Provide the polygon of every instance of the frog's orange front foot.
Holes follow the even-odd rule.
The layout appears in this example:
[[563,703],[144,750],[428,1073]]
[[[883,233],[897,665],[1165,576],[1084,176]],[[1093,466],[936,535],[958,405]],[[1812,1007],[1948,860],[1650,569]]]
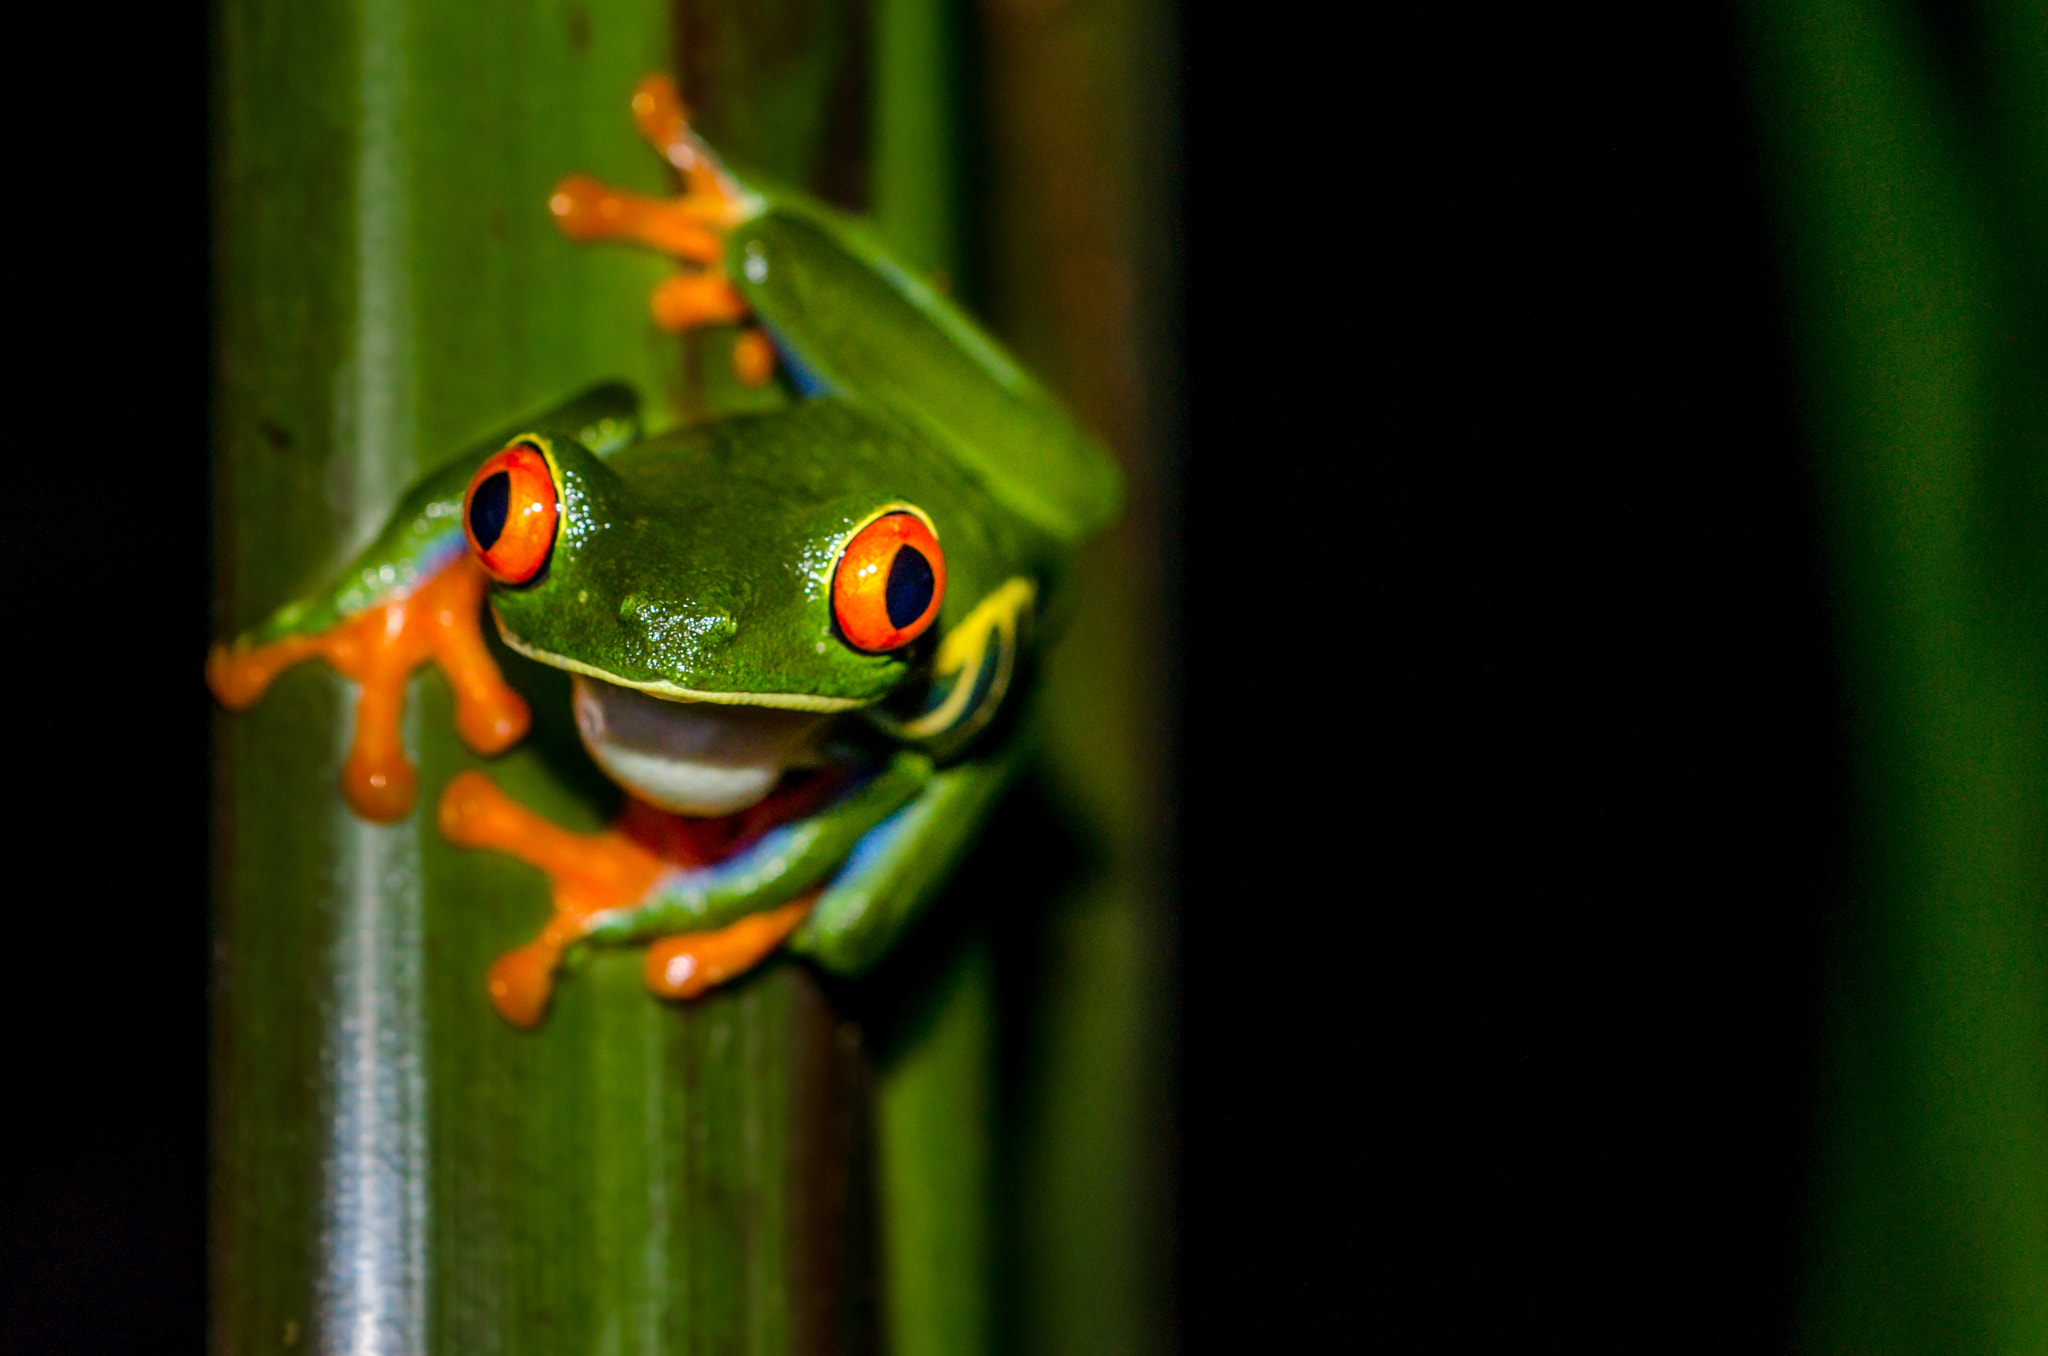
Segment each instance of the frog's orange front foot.
[[457,731],[470,747],[483,754],[499,753],[523,737],[531,720],[525,701],[506,684],[490,656],[481,631],[482,599],[487,577],[466,553],[404,598],[374,605],[317,635],[291,637],[263,646],[216,645],[207,660],[207,684],[229,710],[243,710],[257,702],[281,671],[316,656],[360,685],[352,747],[341,776],[344,793],[352,807],[366,818],[388,822],[405,818],[417,797],[417,774],[405,755],[400,734],[406,684],[412,670],[431,660],[441,668],[455,693]]
[[[596,915],[641,901],[666,868],[699,866],[729,850],[735,833],[745,831],[742,815],[725,820],[687,820],[665,815],[667,832],[657,833],[648,819],[661,813],[631,800],[615,826],[596,834],[579,834],[560,828],[510,799],[482,773],[469,770],[452,779],[440,799],[439,823],[444,836],[460,846],[501,851],[545,872],[551,884],[553,913],[535,939],[499,957],[488,970],[488,987],[493,1004],[508,1023],[523,1029],[535,1028],[544,1018],[565,950],[582,938]],[[647,987],[662,997],[692,998],[751,969],[783,942],[807,916],[818,891],[796,901],[742,919],[722,929],[663,938],[650,946],[646,966]]]
[[[640,134],[684,177],[684,193],[672,199],[653,198],[610,187],[585,174],[571,174],[561,181],[550,196],[550,210],[564,234],[577,242],[624,241],[654,248],[685,264],[685,272],[658,285],[649,300],[656,323],[676,334],[704,326],[743,323],[750,312],[722,266],[725,234],[755,210],[745,192],[691,129],[675,83],[664,74],[645,77],[634,91],[632,107]],[[774,374],[774,353],[766,335],[756,327],[742,335],[733,355],[734,371],[747,385],[764,385]]]
[[659,857],[614,830],[587,836],[560,828],[510,799],[480,772],[467,771],[450,780],[439,802],[438,820],[443,836],[460,846],[498,850],[543,870],[551,882],[553,915],[535,940],[502,956],[489,968],[488,985],[492,1002],[506,1022],[525,1030],[537,1026],[545,1016],[554,978],[566,948],[582,937],[587,919],[597,912],[637,901],[650,888],[664,865]]

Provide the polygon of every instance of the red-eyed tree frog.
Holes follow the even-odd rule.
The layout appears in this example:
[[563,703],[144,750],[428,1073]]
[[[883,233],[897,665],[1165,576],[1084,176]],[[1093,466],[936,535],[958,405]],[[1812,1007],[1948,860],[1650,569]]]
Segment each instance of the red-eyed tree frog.
[[413,486],[378,537],[335,579],[209,655],[208,682],[228,708],[252,705],[283,667],[316,656],[360,683],[356,731],[342,789],[359,814],[388,821],[411,813],[417,784],[397,733],[408,673],[432,659],[452,683],[459,734],[481,754],[503,751],[527,732],[528,710],[499,674],[480,629],[485,604],[510,649],[571,673],[575,723],[591,759],[627,793],[617,822],[601,835],[570,834],[515,804],[480,771],[457,775],[439,797],[438,824],[452,841],[516,854],[551,876],[555,911],[539,937],[493,964],[488,989],[503,1017],[526,1028],[543,1020],[559,961],[570,946],[648,941],[646,979],[657,994],[687,998],[746,970],[783,943],[837,972],[858,972],[880,957],[943,881],[1016,766],[1013,708],[1070,551],[1118,514],[1120,478],[1107,454],[968,317],[896,263],[857,224],[795,193],[738,179],[691,130],[672,83],[656,75],[634,93],[640,130],[684,177],[681,197],[644,199],[571,175],[549,206],[571,240],[619,239],[663,249],[684,266],[651,299],[663,326],[746,325],[733,357],[743,381],[783,381],[794,398],[783,407],[641,436],[638,398],[621,385],[596,388],[467,449]]

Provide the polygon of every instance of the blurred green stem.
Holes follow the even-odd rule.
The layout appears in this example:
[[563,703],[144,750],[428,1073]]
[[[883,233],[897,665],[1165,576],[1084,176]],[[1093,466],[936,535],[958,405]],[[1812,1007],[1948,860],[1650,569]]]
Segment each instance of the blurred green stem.
[[[945,962],[923,1026],[878,1074],[878,1171],[884,1208],[885,1325],[891,1356],[974,1356],[991,1351],[994,1332],[991,1218],[993,1175],[995,1019],[993,960],[985,935],[978,933]],[[950,0],[879,0],[876,10],[870,209],[879,232],[907,264],[945,282],[958,271],[959,186],[956,168],[963,118],[954,95],[959,50]]]
[[2048,1352],[2048,394],[2048,9],[2015,0],[1938,9],[1889,0],[1753,0],[1748,8],[1768,156],[1779,180],[1797,354],[1839,624],[1852,796],[1852,860],[1829,939],[1819,1158],[1802,1313],[1805,1345],[1814,1352]]

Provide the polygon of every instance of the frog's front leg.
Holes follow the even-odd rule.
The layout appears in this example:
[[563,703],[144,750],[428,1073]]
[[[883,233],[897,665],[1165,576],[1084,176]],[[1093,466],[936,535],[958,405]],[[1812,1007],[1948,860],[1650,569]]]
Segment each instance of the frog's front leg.
[[563,830],[513,802],[480,773],[465,773],[452,780],[441,800],[439,820],[443,834],[458,845],[499,850],[542,869],[552,882],[553,913],[538,937],[494,961],[488,981],[493,1002],[509,1023],[532,1028],[544,1017],[554,977],[568,948],[581,943],[624,943],[653,940],[645,967],[649,988],[666,997],[691,997],[750,968],[775,949],[805,919],[824,881],[838,870],[865,834],[915,797],[933,775],[928,758],[903,750],[873,775],[846,786],[818,776],[742,814],[704,821],[668,815],[630,800],[623,821],[602,833],[583,835]]
[[455,695],[457,731],[470,747],[483,754],[499,753],[523,737],[531,718],[525,702],[503,679],[480,632],[485,574],[472,558],[462,554],[430,574],[410,593],[371,605],[325,629],[262,643],[246,639],[214,648],[207,661],[208,686],[227,709],[239,711],[255,705],[283,669],[316,656],[359,685],[354,736],[342,776],[343,793],[359,814],[377,821],[397,821],[409,813],[417,793],[417,775],[405,755],[400,730],[406,684],[413,669],[431,660],[443,670]]
[[210,651],[205,669],[209,687],[227,709],[240,711],[256,704],[283,669],[316,657],[360,684],[354,735],[342,779],[345,796],[360,815],[383,822],[404,818],[415,802],[417,777],[403,750],[400,731],[406,683],[412,670],[431,660],[441,668],[455,693],[457,733],[481,754],[498,753],[522,738],[530,721],[525,702],[500,675],[481,632],[485,572],[466,548],[461,521],[464,493],[478,464],[529,427],[561,428],[602,456],[637,437],[640,403],[630,388],[607,382],[475,445],[417,482],[396,507],[380,534],[328,586],[280,608],[256,628]]
[[594,914],[642,899],[665,868],[663,856],[616,827],[594,834],[577,834],[555,825],[508,798],[481,772],[467,771],[450,780],[439,801],[438,822],[444,837],[460,846],[491,849],[511,855],[545,872],[551,883],[553,913],[540,934],[531,942],[500,957],[489,970],[488,985],[493,1004],[509,1024],[530,1030],[544,1017],[554,977],[566,948],[581,940],[587,920]]

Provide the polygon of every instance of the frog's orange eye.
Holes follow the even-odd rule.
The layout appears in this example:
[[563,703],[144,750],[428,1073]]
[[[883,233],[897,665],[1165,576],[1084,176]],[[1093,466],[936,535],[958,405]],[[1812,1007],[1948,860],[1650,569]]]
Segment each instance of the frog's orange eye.
[[556,490],[545,458],[531,444],[515,443],[495,454],[475,473],[464,499],[463,522],[469,545],[489,575],[505,584],[522,584],[532,579],[546,563],[555,540],[559,512]]
[[843,550],[833,580],[833,611],[844,637],[859,650],[881,653],[904,646],[928,629],[938,614],[945,590],[945,563],[933,532],[920,516],[908,512],[890,512],[872,521],[855,534]]

